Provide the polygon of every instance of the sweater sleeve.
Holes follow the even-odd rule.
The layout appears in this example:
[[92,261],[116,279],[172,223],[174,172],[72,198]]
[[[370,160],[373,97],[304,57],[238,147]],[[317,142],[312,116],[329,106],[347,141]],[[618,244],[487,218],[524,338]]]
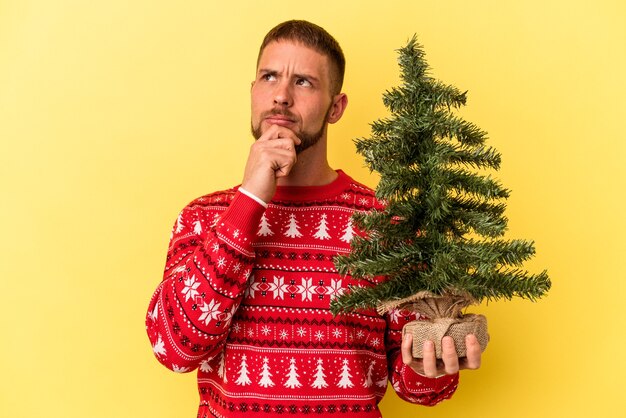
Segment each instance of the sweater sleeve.
[[394,389],[399,397],[409,402],[429,406],[433,406],[452,396],[456,390],[459,377],[458,373],[451,375],[446,375],[436,378],[430,378],[419,374],[403,363],[400,350],[403,326],[408,322],[420,319],[418,314],[402,310],[395,309],[386,315],[387,323],[387,344],[389,367],[389,378]]
[[164,277],[151,298],[146,319],[147,332],[156,358],[169,369],[178,372],[189,372],[198,367],[201,362],[214,356],[220,352],[227,336],[232,318],[240,303],[252,271],[254,259],[253,241],[258,223],[265,209],[258,203],[244,194],[237,192],[228,208],[221,213],[193,203],[183,209],[176,221],[168,249]]

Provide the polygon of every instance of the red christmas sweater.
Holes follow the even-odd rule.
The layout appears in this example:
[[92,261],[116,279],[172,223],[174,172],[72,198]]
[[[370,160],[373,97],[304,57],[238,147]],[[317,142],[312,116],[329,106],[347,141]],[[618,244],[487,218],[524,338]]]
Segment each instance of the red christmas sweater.
[[146,320],[147,331],[155,356],[163,365],[176,372],[188,372],[197,369],[200,404],[198,417],[272,416],[276,414],[298,415],[380,417],[378,405],[384,394],[389,380],[400,397],[414,403],[432,406],[453,395],[458,383],[458,374],[432,379],[420,376],[402,363],[400,349],[402,326],[417,315],[397,309],[382,317],[372,310],[334,316],[329,311],[329,302],[352,286],[365,286],[373,284],[339,275],[334,268],[333,257],[350,251],[350,242],[355,233],[350,218],[354,211],[366,211],[379,206],[371,190],[339,171],[338,179],[325,187],[279,187],[274,198],[267,208],[234,188],[201,197],[184,208],[175,223],[168,251],[164,277],[151,299]]

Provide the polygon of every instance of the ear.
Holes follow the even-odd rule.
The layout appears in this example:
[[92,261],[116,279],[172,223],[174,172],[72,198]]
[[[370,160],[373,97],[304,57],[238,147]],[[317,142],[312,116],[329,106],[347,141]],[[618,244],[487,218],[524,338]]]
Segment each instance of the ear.
[[333,124],[340,120],[346,108],[348,103],[348,99],[346,93],[339,93],[333,97],[333,101],[328,115],[327,122]]

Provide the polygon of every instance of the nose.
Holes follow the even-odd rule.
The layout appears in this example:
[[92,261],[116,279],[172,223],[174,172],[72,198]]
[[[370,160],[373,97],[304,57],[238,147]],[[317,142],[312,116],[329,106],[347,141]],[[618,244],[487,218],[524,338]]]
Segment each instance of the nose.
[[285,82],[280,82],[282,83],[278,83],[274,92],[274,104],[278,106],[284,106],[288,107],[292,105],[292,97],[289,84]]

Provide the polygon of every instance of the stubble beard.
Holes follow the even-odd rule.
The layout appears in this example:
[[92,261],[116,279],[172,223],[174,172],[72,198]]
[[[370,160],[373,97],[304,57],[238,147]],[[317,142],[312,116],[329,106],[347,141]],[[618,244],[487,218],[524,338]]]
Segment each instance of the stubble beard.
[[[294,132],[301,142],[300,144],[295,147],[296,155],[318,143],[321,138],[325,135],[327,127],[327,121],[331,110],[330,106],[323,119],[322,125],[318,131],[311,133],[302,131]],[[261,121],[255,126],[253,122],[251,122],[251,130],[253,137],[257,140],[262,136],[263,132],[261,129]],[[292,117],[288,112],[273,111],[269,114],[277,114]]]

